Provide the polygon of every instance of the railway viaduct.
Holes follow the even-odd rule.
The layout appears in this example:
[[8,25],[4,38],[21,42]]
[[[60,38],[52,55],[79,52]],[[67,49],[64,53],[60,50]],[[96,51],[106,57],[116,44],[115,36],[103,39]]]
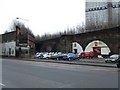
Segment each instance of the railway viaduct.
[[[53,52],[72,52],[73,50],[72,51],[73,45],[72,46],[73,42],[77,42],[82,48],[84,52],[86,48],[91,42],[96,41],[100,41],[105,43],[110,50],[110,53],[108,54],[119,53],[120,53],[120,26],[118,27],[117,27],[106,29],[95,31],[78,34],[72,35],[63,35],[60,37],[46,40],[37,42],[36,45],[36,51],[43,52],[47,52],[45,51],[50,52],[50,51]],[[96,44],[98,43],[93,42]],[[98,46],[96,45],[95,45],[96,47]]]

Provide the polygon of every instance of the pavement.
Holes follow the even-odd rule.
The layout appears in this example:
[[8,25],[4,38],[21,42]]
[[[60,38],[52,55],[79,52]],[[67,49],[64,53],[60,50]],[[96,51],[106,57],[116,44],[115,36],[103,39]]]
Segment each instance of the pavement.
[[105,63],[104,59],[95,58],[93,59],[86,59],[74,60],[68,61],[62,60],[58,60],[44,59],[34,59],[22,58],[21,60],[21,57],[19,60],[33,61],[40,62],[44,62],[57,63],[68,64],[81,65],[95,66],[104,67],[108,67],[117,68],[117,67],[116,63]]

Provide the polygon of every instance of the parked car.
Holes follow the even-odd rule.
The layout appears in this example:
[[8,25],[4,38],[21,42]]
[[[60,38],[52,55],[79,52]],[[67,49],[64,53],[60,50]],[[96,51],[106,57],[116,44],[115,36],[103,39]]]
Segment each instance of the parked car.
[[76,54],[72,53],[68,53],[67,55],[63,56],[63,60],[79,60],[80,58],[80,56]]
[[42,55],[44,56],[41,58],[46,59],[47,59],[51,58],[52,54],[50,53],[46,53]]
[[43,54],[38,52],[37,52],[34,57],[37,58],[42,58],[43,56]]
[[68,55],[67,54],[59,53],[57,54],[55,54],[51,56],[51,59],[61,60],[60,59],[62,60],[64,56]]
[[120,59],[120,55],[116,54],[112,55],[110,57],[105,59],[106,64],[108,62],[116,62],[117,63]]
[[82,52],[79,56],[82,58],[89,58],[98,57],[98,53],[91,51],[89,52]]

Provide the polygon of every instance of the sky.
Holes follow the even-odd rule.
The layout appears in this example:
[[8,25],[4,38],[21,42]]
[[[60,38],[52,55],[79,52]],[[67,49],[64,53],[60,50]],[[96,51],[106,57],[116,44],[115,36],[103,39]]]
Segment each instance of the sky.
[[6,31],[4,30],[9,30],[9,28],[7,28],[11,26],[11,24],[16,17],[20,17],[19,22],[21,22],[23,23],[30,28],[35,35],[42,35],[46,33],[52,34],[57,32],[66,30],[68,28],[72,28],[78,25],[81,25],[85,20],[85,0],[0,0],[0,34],[4,33]]

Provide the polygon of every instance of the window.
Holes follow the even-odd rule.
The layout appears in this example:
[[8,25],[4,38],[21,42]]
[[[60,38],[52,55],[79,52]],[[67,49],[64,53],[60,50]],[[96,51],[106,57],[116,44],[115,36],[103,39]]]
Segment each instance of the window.
[[102,7],[100,7],[100,10],[102,10]]
[[4,56],[6,52],[6,47],[3,52],[4,52]]
[[12,54],[14,54],[14,50],[12,50]]
[[91,9],[88,10],[91,11]]
[[100,10],[99,6],[98,8],[97,6],[97,10]]
[[105,8],[106,9],[107,9],[106,5]]
[[74,47],[76,47],[76,43],[74,43]]
[[9,55],[11,55],[11,48],[9,48]]
[[91,7],[91,11],[94,11],[93,7],[92,9]]
[[116,8],[116,5],[112,5],[113,8]]
[[94,8],[94,10],[97,10],[97,8]]

